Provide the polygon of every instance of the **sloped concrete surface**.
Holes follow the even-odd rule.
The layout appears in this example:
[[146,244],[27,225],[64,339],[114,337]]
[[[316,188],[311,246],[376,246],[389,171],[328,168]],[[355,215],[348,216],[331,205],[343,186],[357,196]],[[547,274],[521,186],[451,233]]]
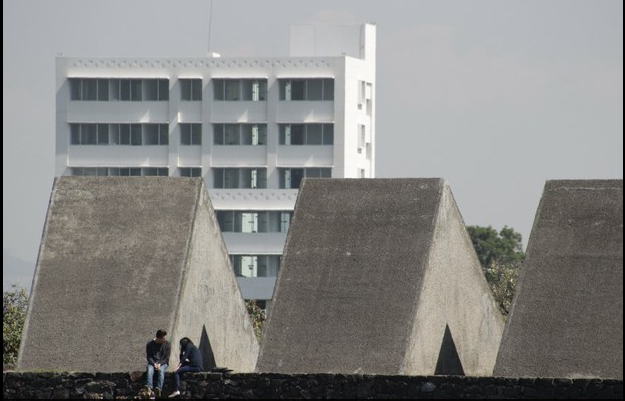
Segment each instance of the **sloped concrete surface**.
[[[215,222],[199,221],[214,218],[211,207],[200,205],[200,199],[207,198],[203,180],[165,177],[62,177],[55,180],[43,234],[18,364],[19,370],[36,370],[104,372],[141,370],[145,369],[145,345],[160,327],[168,331],[173,345],[170,364],[177,364],[177,339],[187,335],[199,343],[206,320],[201,318],[224,305],[209,305],[204,294],[199,291],[189,292],[190,282],[202,277],[201,270],[210,270],[213,275],[232,275],[229,285],[221,295],[226,302],[244,308]],[[213,259],[197,260],[197,256],[189,255],[200,241],[211,249]],[[234,336],[243,333],[245,324],[239,312],[236,320],[221,319],[221,324],[241,327],[232,331]],[[256,354],[247,357],[247,365],[255,366]],[[184,315],[193,314],[195,319],[181,319]],[[208,338],[215,327],[206,327]],[[207,228],[197,230],[199,222]],[[213,283],[201,283],[207,288]],[[212,343],[213,348],[224,345]]]
[[623,180],[555,180],[546,183],[529,241],[526,260],[522,268],[517,291],[497,359],[495,374],[510,377],[596,377],[608,379],[623,379]]
[[[502,320],[489,293],[471,244],[448,187],[442,179],[376,179],[360,180],[338,179],[306,179],[300,190],[274,295],[274,301],[267,324],[257,368],[261,372],[300,373],[332,373],[433,374],[438,362],[447,322],[461,359],[471,370],[491,373],[503,326]],[[441,276],[447,272],[466,279],[460,288],[450,289],[447,283],[458,284],[455,279]],[[476,362],[476,351],[491,355],[488,362]],[[471,346],[465,343],[476,334],[483,339]],[[475,298],[462,298],[467,292],[475,292]],[[449,257],[443,256],[443,249],[452,250]],[[426,289],[426,281],[439,288]],[[441,262],[451,264],[443,270]],[[482,347],[486,342],[489,353]]]

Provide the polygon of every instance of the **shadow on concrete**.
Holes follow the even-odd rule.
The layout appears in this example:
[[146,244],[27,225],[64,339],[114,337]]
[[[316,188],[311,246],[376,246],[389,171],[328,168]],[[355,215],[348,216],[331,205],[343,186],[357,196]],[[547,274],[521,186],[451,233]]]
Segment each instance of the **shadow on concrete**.
[[200,340],[199,349],[202,355],[203,360],[204,364],[203,370],[208,371],[216,367],[216,364],[213,352],[208,335],[206,329],[205,324],[202,327],[202,332]]
[[447,324],[445,330],[434,375],[460,375],[464,376],[465,374],[450,331]]

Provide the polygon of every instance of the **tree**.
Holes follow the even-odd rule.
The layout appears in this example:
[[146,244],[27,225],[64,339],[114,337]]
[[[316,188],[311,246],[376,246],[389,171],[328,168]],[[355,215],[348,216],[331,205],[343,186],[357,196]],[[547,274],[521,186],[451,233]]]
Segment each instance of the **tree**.
[[247,300],[246,305],[247,309],[252,321],[254,332],[259,343],[262,341],[263,333],[264,323],[266,319],[266,315],[265,311],[258,306],[255,300]]
[[509,312],[518,278],[518,270],[525,257],[522,246],[522,238],[521,234],[506,226],[498,232],[491,227],[468,226],[467,229],[494,297],[502,313],[506,317]]
[[28,295],[25,289],[14,285],[12,291],[3,292],[3,364],[16,364],[21,340],[22,332],[25,320],[28,302]]

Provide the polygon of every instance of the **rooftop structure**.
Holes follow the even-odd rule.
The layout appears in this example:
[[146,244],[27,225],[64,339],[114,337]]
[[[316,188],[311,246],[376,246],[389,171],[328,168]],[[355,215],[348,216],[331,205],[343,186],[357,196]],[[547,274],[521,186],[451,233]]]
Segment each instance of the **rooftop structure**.
[[258,353],[258,344],[235,278],[203,180],[161,177],[139,178],[62,177],[55,179],[43,234],[18,361],[19,370],[58,371],[113,372],[144,370],[146,363],[145,345],[159,329],[166,329],[172,342],[171,365],[177,364],[179,339],[190,337],[204,354],[205,367],[226,366],[234,370],[246,372],[254,369]]
[[522,266],[514,300],[497,359],[495,375],[513,377],[546,377],[623,379],[623,180],[554,180],[546,183],[529,240],[526,259]]
[[449,186],[441,179],[404,179],[334,180],[306,179],[300,190],[269,317],[258,361],[257,371],[288,373],[343,373],[423,375],[446,374],[488,375],[492,373],[503,328],[503,320],[493,299]]

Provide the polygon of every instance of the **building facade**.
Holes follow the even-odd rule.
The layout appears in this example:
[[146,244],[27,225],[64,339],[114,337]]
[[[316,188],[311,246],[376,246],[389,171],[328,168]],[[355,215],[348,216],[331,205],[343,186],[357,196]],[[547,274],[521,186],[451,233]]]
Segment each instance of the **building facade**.
[[375,173],[375,25],[365,24],[359,26],[291,26],[290,56],[281,58],[228,58],[213,54],[203,58],[166,59],[136,58],[56,58],[56,175],[204,177],[244,299],[267,301],[271,298],[300,182],[304,177],[371,178]]

